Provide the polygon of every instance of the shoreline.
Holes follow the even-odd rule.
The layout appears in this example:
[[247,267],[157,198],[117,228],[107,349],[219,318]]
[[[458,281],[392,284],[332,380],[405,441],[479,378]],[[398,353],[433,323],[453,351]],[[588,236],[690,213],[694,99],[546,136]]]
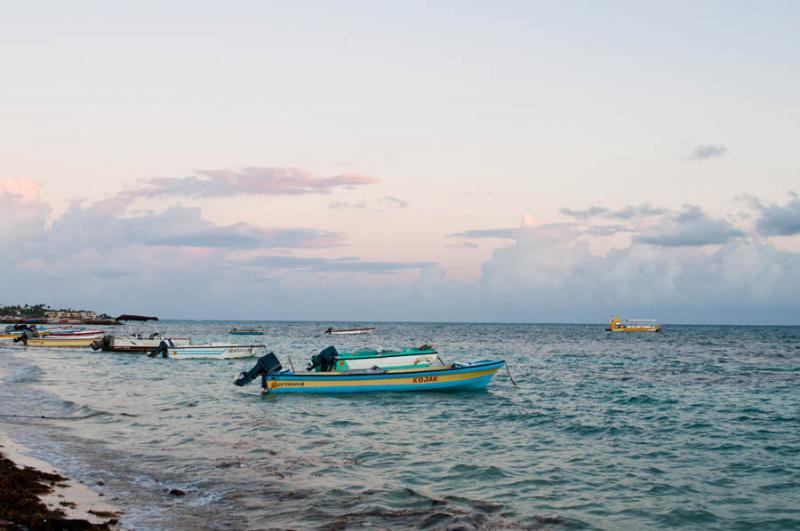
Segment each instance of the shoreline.
[[5,500],[0,509],[0,529],[32,528],[31,522],[37,522],[36,527],[46,529],[119,529],[119,520],[122,514],[119,508],[104,500],[101,494],[76,480],[66,477],[56,468],[46,461],[31,456],[29,449],[17,443],[7,434],[0,430],[0,464],[4,475],[13,475],[10,486],[1,481],[0,499]]

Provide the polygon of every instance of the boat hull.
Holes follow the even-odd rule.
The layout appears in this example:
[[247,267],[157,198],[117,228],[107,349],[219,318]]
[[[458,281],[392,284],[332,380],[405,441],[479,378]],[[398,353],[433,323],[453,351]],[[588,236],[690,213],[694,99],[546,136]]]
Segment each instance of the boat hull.
[[54,331],[52,332],[46,330],[42,332],[43,336],[54,338],[89,338],[96,339],[101,338],[107,333],[104,331]]
[[391,368],[407,368],[431,365],[441,361],[437,353],[418,353],[420,354],[398,355],[378,355],[371,357],[343,357],[337,360],[336,365],[336,369],[340,371],[345,370],[363,370],[370,369],[374,367]]
[[91,347],[92,343],[97,339],[96,337],[56,338],[45,336],[46,337],[34,338],[28,338],[25,342],[26,346],[35,347],[59,347],[86,348]]
[[375,332],[376,328],[374,327],[364,327],[366,328],[346,329],[329,329],[325,331],[326,334],[331,335],[348,335],[367,334]]
[[[155,338],[135,337],[112,337],[106,341],[102,341],[100,348],[104,351],[110,352],[135,353],[149,352],[158,347],[165,338],[159,336]],[[177,347],[182,347],[191,345],[191,338],[169,338],[173,345]]]
[[168,347],[166,353],[168,358],[177,359],[234,359],[247,358],[266,354],[266,347],[263,345],[195,345],[184,347]]
[[662,326],[651,326],[653,327],[645,326],[626,326],[623,328],[607,328],[607,331],[618,332],[626,332],[630,333],[635,332],[662,332]]
[[263,393],[352,393],[375,392],[399,392],[449,390],[471,390],[485,388],[498,369],[503,366],[504,360],[495,360],[462,365],[451,365],[435,368],[387,370],[359,373],[355,372],[297,373],[288,372],[268,374],[264,379]]

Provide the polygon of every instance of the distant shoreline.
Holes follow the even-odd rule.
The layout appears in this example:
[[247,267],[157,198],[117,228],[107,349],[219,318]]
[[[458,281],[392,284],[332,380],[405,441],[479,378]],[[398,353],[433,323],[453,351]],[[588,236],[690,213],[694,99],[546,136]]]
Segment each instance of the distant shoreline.
[[73,325],[99,325],[106,326],[119,325],[123,323],[114,319],[58,319],[36,318],[20,318],[0,317],[0,324],[32,324],[55,325],[60,325],[64,324]]

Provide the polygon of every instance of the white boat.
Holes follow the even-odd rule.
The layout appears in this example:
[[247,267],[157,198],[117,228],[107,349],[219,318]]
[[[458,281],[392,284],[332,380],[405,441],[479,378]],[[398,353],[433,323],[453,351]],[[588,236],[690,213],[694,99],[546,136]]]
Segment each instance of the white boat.
[[366,350],[354,352],[341,352],[332,346],[325,349],[318,354],[312,357],[307,369],[322,372],[333,371],[366,370],[377,368],[416,368],[444,364],[437,351],[429,345],[424,345],[418,348],[407,348],[400,351],[386,351]]
[[366,327],[346,329],[336,329],[329,327],[325,332],[325,334],[332,335],[344,335],[365,334],[372,333],[377,329],[374,327]]
[[[115,336],[107,335],[100,339],[94,341],[91,347],[95,350],[101,350],[111,352],[149,352],[158,347],[166,338],[159,333],[154,333],[149,335],[138,334],[127,336]],[[187,337],[170,337],[169,340],[173,346],[187,346],[191,345],[191,339]]]
[[103,337],[106,333],[104,330],[60,329],[54,330],[45,330],[40,332],[41,336],[53,338],[74,338],[95,339]]
[[161,342],[157,348],[150,352],[149,357],[155,357],[160,355],[165,358],[180,359],[234,359],[261,356],[266,354],[266,345],[260,345],[214,344],[181,346],[170,345],[168,339]]

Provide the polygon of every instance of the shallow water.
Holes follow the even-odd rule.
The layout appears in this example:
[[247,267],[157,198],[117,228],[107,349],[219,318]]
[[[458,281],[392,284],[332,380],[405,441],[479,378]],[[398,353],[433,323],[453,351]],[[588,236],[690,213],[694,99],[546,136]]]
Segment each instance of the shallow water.
[[[312,355],[331,343],[341,350],[366,347],[395,348],[432,343],[452,362],[505,357],[519,386],[514,388],[504,371],[497,374],[485,391],[344,395],[285,395],[260,397],[257,383],[242,389],[231,384],[239,371],[251,368],[253,360],[216,361],[151,359],[140,355],[97,353],[87,350],[0,348],[0,368],[12,371],[0,385],[0,427],[72,476],[94,485],[127,512],[122,524],[139,529],[188,528],[545,528],[800,528],[800,327],[668,326],[663,334],[610,334],[600,325],[425,324],[376,323],[378,334],[329,338],[320,334],[330,323],[171,322],[118,327],[115,332],[156,331],[202,339],[266,343],[287,365],[289,355],[299,370]],[[255,324],[269,328],[265,336],[231,338],[224,333],[231,327]],[[166,492],[173,487],[187,491],[186,497],[170,497]]]

